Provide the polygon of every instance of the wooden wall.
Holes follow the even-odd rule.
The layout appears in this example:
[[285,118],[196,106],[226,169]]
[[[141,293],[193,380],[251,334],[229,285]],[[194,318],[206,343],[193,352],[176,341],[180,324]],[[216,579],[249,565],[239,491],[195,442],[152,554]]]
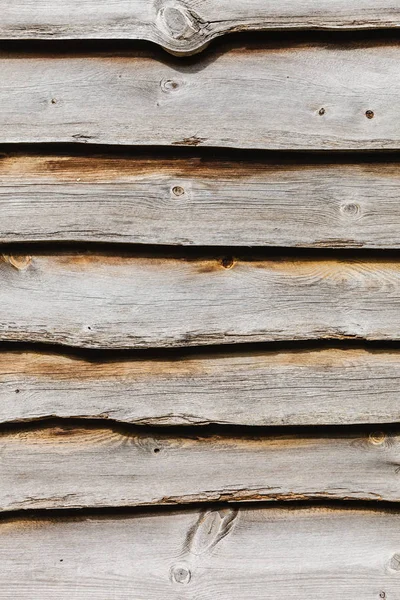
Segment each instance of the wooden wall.
[[182,600],[186,599],[395,600],[400,599],[400,163],[400,3],[396,0],[201,0],[79,0],[0,0],[0,600]]

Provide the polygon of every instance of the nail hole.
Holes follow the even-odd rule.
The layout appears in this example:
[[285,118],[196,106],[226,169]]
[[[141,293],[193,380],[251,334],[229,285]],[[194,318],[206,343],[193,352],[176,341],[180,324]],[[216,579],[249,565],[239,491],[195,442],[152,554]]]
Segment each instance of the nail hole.
[[89,326],[86,328],[89,330],[91,330],[91,327]]
[[19,394],[17,393],[20,393],[20,389],[17,389],[16,388],[15,393]]
[[160,448],[154,448],[154,453],[159,453],[160,452]]
[[373,119],[374,117],[374,112],[371,110],[367,110],[365,114],[368,119]]
[[56,104],[57,102],[58,101],[54,98],[52,98],[51,101],[52,104]]
[[184,193],[184,188],[180,186],[174,186],[172,189],[173,194],[178,197],[183,195]]
[[324,108],[322,108],[324,107],[320,108],[319,112],[319,116],[320,114],[321,116],[325,114],[325,112],[326,112]]

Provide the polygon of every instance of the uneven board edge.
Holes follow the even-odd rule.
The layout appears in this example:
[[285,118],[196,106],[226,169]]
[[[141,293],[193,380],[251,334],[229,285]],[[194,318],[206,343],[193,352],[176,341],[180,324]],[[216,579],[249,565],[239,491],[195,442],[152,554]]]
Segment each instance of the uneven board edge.
[[[208,350],[196,355],[196,348],[189,354],[175,351],[153,357],[137,352],[131,357],[107,353],[107,359],[94,356],[77,357],[40,351],[1,351],[0,356],[0,423],[21,423],[57,417],[62,418],[102,419],[112,422],[157,426],[205,426],[211,424],[242,426],[281,426],[340,425],[392,423],[400,420],[397,398],[397,386],[400,382],[400,353],[397,349],[350,348],[317,348],[294,350],[280,350],[232,348],[214,353]],[[376,402],[377,393],[381,401]]]

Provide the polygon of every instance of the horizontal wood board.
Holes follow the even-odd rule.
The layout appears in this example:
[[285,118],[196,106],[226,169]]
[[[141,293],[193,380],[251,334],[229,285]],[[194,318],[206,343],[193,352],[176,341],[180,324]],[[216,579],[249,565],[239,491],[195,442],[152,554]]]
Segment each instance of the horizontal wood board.
[[0,340],[50,343],[93,348],[140,348],[228,344],[266,341],[359,338],[373,340],[400,340],[399,312],[400,292],[400,268],[397,260],[284,259],[280,260],[191,259],[68,253],[56,255],[43,253],[33,256],[3,255],[0,264],[1,287],[0,292]]
[[53,55],[0,53],[0,85],[0,143],[44,143],[67,142],[101,144],[165,146],[204,146],[238,148],[294,150],[395,150],[400,148],[399,98],[400,94],[400,47],[396,40],[354,44],[295,43],[283,46],[266,46],[226,47],[187,63],[146,52],[118,55]]
[[233,436],[199,435],[192,437],[138,431],[124,431],[105,428],[81,428],[74,426],[49,427],[2,433],[0,437],[2,457],[0,468],[0,511],[179,504],[220,501],[236,502],[247,501],[303,500],[321,498],[331,499],[400,501],[400,435],[375,430],[318,436],[319,433],[275,436],[263,434]]
[[355,348],[273,352],[252,350],[236,353],[223,353],[155,358],[114,358],[110,360],[87,360],[52,354],[29,352],[4,352],[0,354],[0,423],[13,423],[53,417],[64,418],[109,419],[120,422],[160,426],[221,424],[254,426],[363,424],[394,423],[400,420],[398,393],[400,382],[400,353],[396,351],[369,351]]
[[69,241],[146,244],[159,245],[276,246],[400,248],[400,162],[324,163],[282,162],[196,158],[163,158],[76,156],[24,156],[8,155],[0,160],[0,242]]
[[400,7],[392,0],[354,0],[350,3],[343,0],[287,0],[277,3],[272,0],[230,0],[202,0],[168,1],[133,0],[129,2],[118,0],[114,2],[87,0],[84,4],[75,0],[49,3],[45,0],[0,0],[0,10],[2,17],[0,24],[0,39],[141,39],[150,40],[177,54],[190,54],[200,50],[211,40],[228,32],[279,29],[360,29],[391,28],[400,26]]
[[229,600],[238,596],[244,600],[283,598],[287,600],[341,600],[345,597],[367,600],[397,599],[400,591],[399,513],[358,510],[335,510],[323,508],[289,510],[264,508],[239,510],[219,509],[205,512],[189,511],[103,518],[98,516],[65,520],[48,518],[10,519],[1,522],[0,575],[0,599],[30,600],[34,597],[46,600],[109,600],[124,600],[128,598],[150,598],[154,600],[177,600],[193,598]]

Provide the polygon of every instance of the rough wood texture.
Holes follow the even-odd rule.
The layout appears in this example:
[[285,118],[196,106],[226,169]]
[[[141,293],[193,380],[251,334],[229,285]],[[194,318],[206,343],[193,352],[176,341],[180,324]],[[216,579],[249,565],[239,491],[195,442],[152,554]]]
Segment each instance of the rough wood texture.
[[214,146],[261,149],[326,150],[400,149],[400,120],[398,116],[400,89],[400,48],[397,41],[355,45],[323,44],[238,48],[207,55],[203,60],[183,64],[175,59],[163,62],[143,53],[122,56],[100,55],[79,56],[18,54],[0,54],[0,143],[65,142],[176,146]]
[[74,0],[50,3],[46,0],[1,0],[0,5],[1,20],[0,25],[0,39],[80,39],[84,38],[105,39],[144,39],[160,44],[173,53],[188,54],[201,50],[211,40],[226,33],[237,31],[283,29],[354,29],[399,27],[400,23],[400,9],[396,2],[388,0],[354,0],[350,4],[344,0],[319,0],[315,3],[308,0],[285,0],[278,3],[272,0],[206,0],[164,1],[140,0],[124,1],[88,0],[84,3]]
[[236,511],[227,509],[213,510],[202,513],[195,511],[104,518],[97,516],[65,520],[48,518],[5,520],[0,525],[2,543],[0,550],[0,598],[20,600],[55,600],[125,600],[129,598],[150,598],[154,600],[177,600],[192,598],[228,600],[239,597],[243,600],[282,598],[289,600],[342,600],[349,597],[358,600],[396,600],[400,593],[400,544],[398,535],[400,520],[398,513],[360,510],[296,509],[260,509],[256,508]]
[[331,349],[315,351],[271,352],[249,352],[238,354],[216,354],[145,360],[133,359],[92,362],[53,354],[5,352],[0,354],[0,422],[19,422],[51,417],[108,419],[145,425],[203,425],[213,423],[251,426],[364,424],[400,422],[398,395],[400,384],[400,352]]
[[199,436],[191,437],[147,432],[86,428],[74,426],[49,427],[43,429],[3,432],[0,436],[2,459],[0,465],[0,511],[35,509],[161,505],[221,501],[235,502],[250,501],[303,500],[312,498],[378,500],[396,502],[400,501],[400,435],[376,431],[319,436],[308,434],[269,436]]
[[400,295],[400,266],[398,261],[380,260],[351,261],[337,260],[280,260],[188,259],[65,253],[57,256],[42,254],[35,256],[3,256],[0,266],[1,285],[0,290],[0,340],[43,342],[98,348],[137,348],[187,346],[300,339],[339,338],[400,339],[399,309]]
[[0,242],[53,241],[79,241],[124,242],[145,244],[255,246],[292,246],[400,248],[400,163],[371,163],[305,164],[292,161],[286,163],[229,161],[214,159],[169,159],[42,156],[19,156],[9,155],[0,160]]

